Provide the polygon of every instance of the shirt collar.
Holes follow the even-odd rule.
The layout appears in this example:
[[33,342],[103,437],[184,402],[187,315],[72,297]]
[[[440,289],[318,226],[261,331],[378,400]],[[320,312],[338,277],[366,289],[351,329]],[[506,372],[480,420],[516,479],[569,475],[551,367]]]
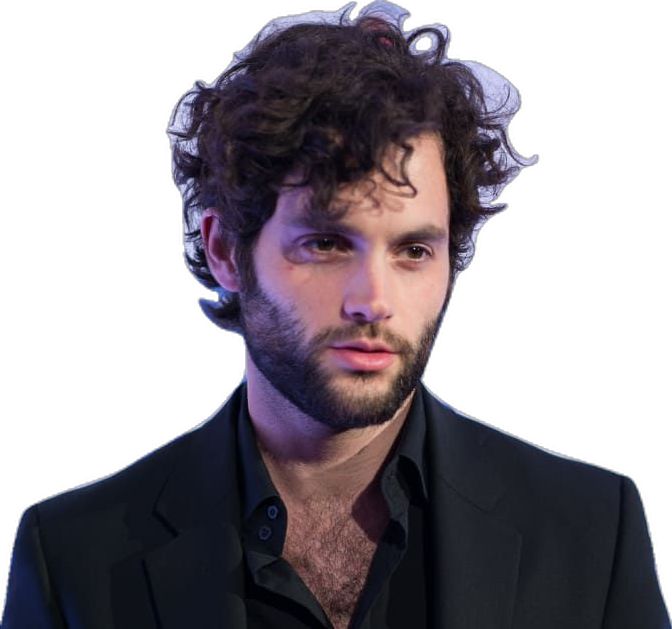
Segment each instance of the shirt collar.
[[260,454],[248,409],[247,394],[247,388],[246,383],[243,387],[242,400],[238,417],[238,433],[239,459],[243,482],[243,513],[246,521],[261,503],[273,498],[280,499],[279,495],[272,481]]
[[[417,498],[426,501],[428,497],[427,482],[427,458],[425,454],[426,418],[421,385],[416,388],[409,412],[401,431],[394,450],[385,469],[384,473],[395,469],[404,477],[411,492]],[[281,499],[264,464],[257,444],[248,409],[246,384],[242,389],[242,397],[237,421],[239,458],[243,487],[244,503],[242,508],[246,521],[262,503],[272,499]]]
[[408,462],[403,471],[411,482],[413,492],[417,492],[418,497],[428,500],[427,477],[427,458],[425,454],[426,424],[426,417],[422,392],[422,385],[417,385],[409,412],[397,443],[396,450],[391,459],[392,463],[397,458]]

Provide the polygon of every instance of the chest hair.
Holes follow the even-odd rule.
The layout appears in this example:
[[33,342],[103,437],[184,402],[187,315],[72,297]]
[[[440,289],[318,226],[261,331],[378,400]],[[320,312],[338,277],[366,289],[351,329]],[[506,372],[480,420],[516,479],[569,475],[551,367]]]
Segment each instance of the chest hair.
[[289,509],[288,528],[282,555],[292,566],[319,602],[336,629],[347,628],[366,580],[375,550],[389,518],[386,505],[382,500],[376,500],[365,507],[339,504],[332,501],[314,502],[293,512]]

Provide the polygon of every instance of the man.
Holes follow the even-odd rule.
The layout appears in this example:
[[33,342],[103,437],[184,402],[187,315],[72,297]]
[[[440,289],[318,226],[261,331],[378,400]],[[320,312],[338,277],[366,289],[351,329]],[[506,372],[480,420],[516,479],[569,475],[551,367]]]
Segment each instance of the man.
[[[364,9],[354,23],[344,14],[313,14],[293,27],[281,21],[266,29],[213,86],[198,85],[178,104],[172,126],[175,178],[184,196],[187,260],[192,272],[221,298],[203,308],[217,325],[242,333],[246,344],[246,380],[211,421],[108,479],[39,504],[26,511],[17,536],[3,627],[517,627],[669,627],[641,504],[633,481],[605,470],[553,456],[456,413],[437,400],[419,383],[457,275],[469,263],[476,228],[499,207],[491,204],[500,190],[527,162],[509,146],[505,129],[518,104],[513,90],[503,79],[479,66],[445,62],[446,32],[440,27],[403,34],[403,12],[379,2]],[[425,32],[434,40],[426,53],[414,45]]]

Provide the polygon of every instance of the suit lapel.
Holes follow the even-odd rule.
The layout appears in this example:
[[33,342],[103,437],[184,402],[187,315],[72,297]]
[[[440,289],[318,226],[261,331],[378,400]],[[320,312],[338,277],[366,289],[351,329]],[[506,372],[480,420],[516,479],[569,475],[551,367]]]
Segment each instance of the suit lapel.
[[241,404],[247,404],[242,385],[222,409],[207,423],[190,435],[186,448],[164,486],[155,507],[155,515],[176,535],[172,540],[145,555],[144,562],[156,611],[163,629],[197,628],[202,629],[245,628],[246,616],[243,598],[243,558],[240,537],[240,517],[236,449],[237,436],[236,423]]
[[157,613],[162,629],[183,629],[187,627],[197,627],[201,629],[223,629],[231,627],[246,627],[246,612],[241,592],[237,586],[242,556],[237,530],[227,524],[213,522],[181,534],[170,543],[152,552],[145,558],[145,562]]
[[459,416],[430,395],[423,386],[422,390],[427,418],[428,455],[433,473],[430,482],[431,513],[429,538],[433,568],[432,593],[434,626],[455,629],[509,629],[511,622],[516,594],[522,537],[516,529],[492,513],[504,489],[488,454],[488,433],[478,423]]

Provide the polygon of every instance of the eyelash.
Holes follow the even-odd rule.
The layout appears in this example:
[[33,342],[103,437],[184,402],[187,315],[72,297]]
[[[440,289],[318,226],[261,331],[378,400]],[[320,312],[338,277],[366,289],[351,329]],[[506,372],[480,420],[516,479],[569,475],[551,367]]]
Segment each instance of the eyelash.
[[[321,251],[316,248],[309,246],[322,242],[327,242],[334,243],[336,249],[342,251],[347,250],[347,242],[343,239],[337,236],[317,236],[311,237],[303,241],[300,246],[309,250],[318,255],[328,255],[334,252],[334,248],[327,251]],[[417,249],[421,251],[425,254],[420,258],[407,258],[414,262],[421,262],[432,257],[433,253],[429,248],[423,245],[411,243],[402,247],[406,250]]]

